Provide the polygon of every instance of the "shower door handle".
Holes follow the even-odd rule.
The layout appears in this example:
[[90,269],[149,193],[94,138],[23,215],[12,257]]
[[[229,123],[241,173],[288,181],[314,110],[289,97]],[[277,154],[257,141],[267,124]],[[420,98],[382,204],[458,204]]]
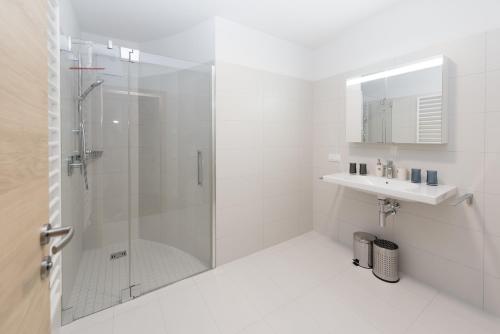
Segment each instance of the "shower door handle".
[[200,186],[204,185],[203,184],[203,157],[202,152],[203,151],[199,150],[197,152],[197,184]]

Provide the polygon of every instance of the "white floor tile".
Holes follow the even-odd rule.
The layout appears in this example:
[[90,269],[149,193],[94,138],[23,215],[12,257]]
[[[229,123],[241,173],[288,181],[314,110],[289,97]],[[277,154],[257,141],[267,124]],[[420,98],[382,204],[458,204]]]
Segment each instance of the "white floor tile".
[[276,334],[271,328],[268,324],[263,321],[259,321],[259,322],[253,324],[246,328],[238,334]]
[[335,250],[315,244],[325,242],[322,238],[309,234],[292,240],[269,250],[265,253],[258,254],[250,256],[246,261],[252,265],[257,267],[259,271],[273,280],[289,296],[294,298],[299,296],[318,285],[323,281],[344,271],[349,265],[349,261],[341,262],[333,260]]
[[192,279],[187,279],[178,283],[162,289],[158,292],[162,310],[162,312],[167,334],[188,334],[192,333],[203,334],[217,334],[219,331],[207,305],[197,287]]
[[[131,264],[131,273],[132,284],[140,284],[141,292],[147,292],[208,269],[200,260],[189,254],[176,248],[160,243],[147,240],[137,239],[132,241],[132,251],[129,250],[126,242],[114,244],[101,248],[86,250],[83,254],[79,267],[77,279],[68,304],[64,308],[70,308],[65,315],[70,321],[86,316],[121,303],[121,291],[129,286],[129,270],[128,257],[132,255]],[[128,255],[114,260],[110,260],[110,253],[126,250]]]
[[300,298],[300,302],[304,305],[306,309],[322,328],[326,329],[331,333],[381,333],[376,327],[358,314],[355,309],[347,307],[346,303],[335,294],[329,283],[325,283],[310,292],[304,296]]
[[292,302],[288,304],[265,317],[265,321],[273,330],[277,334],[302,334],[306,333],[327,334],[328,330],[324,328],[320,327],[320,325],[310,314],[304,304],[297,302]]
[[132,333],[151,334],[331,334],[339,333],[346,334],[371,333],[377,334],[458,333],[500,333],[500,319],[462,302],[451,298],[403,274],[399,283],[391,284],[380,281],[368,270],[352,266],[350,249],[333,242],[328,238],[312,232],[236,261],[221,266],[216,269],[176,283],[120,305],[81,319],[63,328],[62,334],[128,334]]
[[[404,299],[411,295],[402,292],[400,298],[393,300],[389,298],[381,297],[381,293],[370,289],[370,284],[366,283],[372,280],[377,280],[368,269],[353,268],[337,279],[332,280],[324,285],[328,285],[333,294],[332,298],[336,298],[342,301],[346,309],[350,310],[358,315],[363,319],[370,323],[384,333],[402,333],[413,324],[419,314],[425,307],[427,303],[421,301],[417,298],[408,302],[411,307],[406,308],[398,307],[398,303],[404,305]],[[358,279],[363,276],[365,279]],[[356,277],[356,273],[360,276]]]
[[158,301],[145,304],[122,313],[116,315],[114,319],[113,330],[113,334],[166,334],[164,322],[162,315],[160,303]]
[[252,265],[245,262],[240,262],[236,261],[215,270],[220,274],[225,276],[236,284],[246,296],[249,301],[259,313],[262,316],[266,315],[292,299],[284,290],[269,277],[260,271],[258,267]]
[[111,319],[106,321],[85,325],[72,326],[70,325],[65,327],[64,332],[66,334],[113,334],[113,320]]
[[62,327],[62,334],[81,334],[86,333],[107,334],[112,334],[113,330],[113,324],[115,308],[109,308],[96,313],[83,318],[79,320]]
[[237,284],[224,274],[216,270],[198,275],[194,279],[201,293],[216,321],[217,325],[223,334],[228,334],[237,333],[259,319],[259,315],[256,309],[250,302],[246,295]]
[[407,334],[425,333],[429,334],[448,333],[480,333],[487,334],[500,333],[500,318],[489,315],[476,308],[456,299],[440,294],[438,294],[428,308],[426,308],[416,322],[411,328]]
[[64,327],[63,332],[65,334],[86,334],[90,333],[95,334],[113,334],[113,318],[102,321],[78,321]]

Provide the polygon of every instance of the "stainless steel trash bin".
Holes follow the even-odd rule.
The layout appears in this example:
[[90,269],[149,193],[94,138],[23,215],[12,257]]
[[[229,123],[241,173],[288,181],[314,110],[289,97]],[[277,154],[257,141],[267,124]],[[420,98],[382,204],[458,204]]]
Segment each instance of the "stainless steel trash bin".
[[360,266],[367,269],[372,268],[372,246],[374,241],[377,237],[369,233],[363,232],[355,232],[353,235],[353,264]]
[[378,239],[373,242],[373,274],[380,279],[387,282],[394,283],[399,282],[398,267],[398,245],[390,241],[381,239]]

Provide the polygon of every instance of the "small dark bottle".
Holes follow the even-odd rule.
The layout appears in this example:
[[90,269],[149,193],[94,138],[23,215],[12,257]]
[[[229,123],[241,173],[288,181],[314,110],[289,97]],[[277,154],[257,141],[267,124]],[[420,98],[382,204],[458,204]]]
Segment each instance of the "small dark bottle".
[[365,163],[360,163],[360,175],[367,175],[367,164]]
[[349,173],[352,174],[357,174],[357,164],[352,162],[351,162],[349,166]]

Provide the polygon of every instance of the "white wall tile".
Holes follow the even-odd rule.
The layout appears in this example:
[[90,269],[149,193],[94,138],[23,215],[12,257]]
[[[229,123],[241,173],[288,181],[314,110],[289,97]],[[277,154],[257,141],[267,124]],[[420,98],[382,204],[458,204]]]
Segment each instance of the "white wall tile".
[[258,148],[260,145],[260,141],[262,129],[262,125],[258,122],[230,121],[217,122],[217,137],[216,135],[217,148],[247,149],[252,148]]
[[217,208],[223,208],[238,205],[248,204],[261,199],[262,189],[262,181],[260,176],[248,176],[244,178],[219,179],[217,186]]
[[452,116],[458,113],[473,113],[484,112],[485,102],[485,73],[476,74],[461,76],[450,78],[448,83],[449,87],[449,111]]
[[500,236],[500,195],[484,194],[485,210],[485,232],[492,235]]
[[261,107],[262,101],[259,96],[244,94],[237,94],[221,93],[217,95],[216,107],[217,111],[217,121],[258,121],[262,120],[263,114],[262,105]]
[[486,123],[485,134],[486,141],[485,144],[485,152],[491,152],[500,153],[500,112],[488,112],[486,114],[485,125]]
[[295,217],[291,219],[270,219],[264,218],[263,223],[263,230],[264,236],[263,241],[264,247],[268,247],[285,241],[299,234],[299,224],[298,217]]
[[[314,228],[337,239],[348,246],[352,243],[352,233],[357,230],[363,230],[390,238],[401,245],[401,267],[404,272],[479,306],[483,306],[483,260],[489,257],[492,261],[484,263],[495,272],[493,265],[496,249],[493,236],[498,236],[500,229],[496,223],[500,180],[497,172],[500,168],[499,149],[496,138],[498,118],[496,112],[500,111],[500,67],[497,54],[500,50],[500,31],[475,35],[433,46],[390,61],[392,65],[443,53],[450,60],[449,77],[449,144],[436,146],[408,145],[361,145],[345,143],[343,129],[344,109],[345,79],[355,72],[341,74],[315,82],[313,86],[313,163],[315,168],[313,176],[313,206]],[[474,205],[460,205],[455,207],[444,204],[435,207],[416,203],[403,203],[394,223],[390,223],[385,229],[379,231],[375,198],[350,191],[340,191],[324,186],[314,178],[318,175],[346,170],[348,161],[368,162],[368,170],[372,172],[377,157],[395,160],[396,165],[411,168],[436,169],[441,183],[458,185],[459,193],[474,192]],[[343,161],[335,166],[327,161],[328,154],[339,150]],[[487,239],[484,230],[491,234]]]
[[241,205],[232,206],[223,208],[217,208],[217,226],[216,233],[217,238],[231,237],[232,236],[239,235],[239,231],[244,230],[248,231],[249,230],[254,229],[258,231],[262,229],[262,221],[263,217],[262,208],[262,200],[250,201]]
[[216,259],[217,266],[243,257],[253,253],[263,248],[264,248],[263,235],[263,231],[262,226],[258,227],[248,228],[245,226],[236,233],[230,236],[218,238],[216,240],[216,248],[217,260]]
[[446,146],[446,150],[451,151],[458,151],[481,152],[483,151],[484,143],[484,121],[485,115],[481,112],[474,113],[458,113],[454,115],[450,115],[448,119],[448,143]]
[[486,111],[500,111],[500,69],[495,71],[491,71],[487,73],[486,78],[487,87],[486,88]]
[[236,65],[217,62],[217,219],[218,223],[217,244],[217,262],[220,264],[254,252],[259,249],[291,238],[312,228],[312,190],[310,180],[312,173],[312,83],[307,81]]
[[[313,106],[313,120],[314,124],[330,123],[343,124],[344,117],[344,111],[345,101],[342,94],[342,98],[330,98],[314,99]],[[320,86],[316,86],[318,90]],[[335,92],[330,93],[335,95]]]
[[488,31],[486,35],[487,39],[486,41],[487,59],[487,70],[500,70],[500,30]]
[[[394,241],[407,245],[411,245],[414,247],[424,249],[439,256],[478,270],[482,269],[483,236],[482,232],[455,226],[451,224],[442,223],[421,217],[402,213],[397,215],[394,226],[395,231],[394,236]],[[432,233],[427,233],[432,230]]]
[[500,278],[494,277],[487,274],[485,276],[485,299],[484,304],[485,311],[490,312],[496,316],[500,316]]
[[260,149],[253,149],[234,148],[232,149],[219,149],[217,152],[217,178],[230,178],[243,177],[251,175],[260,175],[262,172],[262,153]]
[[500,153],[487,153],[485,156],[485,192],[489,194],[500,194],[500,175],[498,172],[500,169]]
[[488,234],[485,234],[485,252],[484,259],[485,273],[500,279],[500,237]]
[[475,305],[481,308],[483,301],[483,290],[482,286],[483,278],[482,271],[475,270],[453,261],[447,260],[436,254],[427,252],[402,243],[400,243],[400,260],[401,270],[412,277],[425,282],[430,285]]

